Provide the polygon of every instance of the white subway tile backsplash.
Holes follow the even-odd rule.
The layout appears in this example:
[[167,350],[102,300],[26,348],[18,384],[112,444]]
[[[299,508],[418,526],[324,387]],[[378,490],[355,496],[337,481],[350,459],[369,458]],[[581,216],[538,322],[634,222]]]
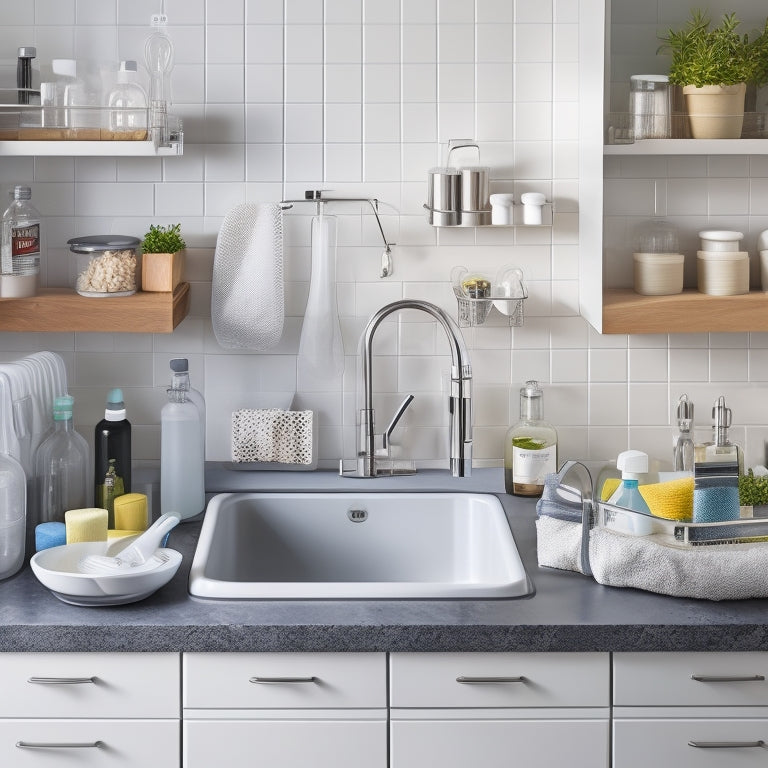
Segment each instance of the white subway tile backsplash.
[[402,27],[402,62],[407,63],[426,63],[435,62],[438,58],[437,29],[431,24],[407,24]]
[[335,24],[326,22],[325,29],[325,63],[358,63],[362,61],[362,31],[360,25],[344,24]]

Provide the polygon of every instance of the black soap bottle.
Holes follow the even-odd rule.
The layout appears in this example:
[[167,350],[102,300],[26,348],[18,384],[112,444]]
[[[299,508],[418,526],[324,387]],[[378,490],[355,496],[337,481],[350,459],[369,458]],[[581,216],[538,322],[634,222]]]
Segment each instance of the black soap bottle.
[[95,454],[95,507],[107,509],[108,514],[108,528],[114,528],[114,498],[131,491],[131,424],[126,418],[126,412],[121,389],[113,389],[108,393],[104,418],[96,425],[94,442]]

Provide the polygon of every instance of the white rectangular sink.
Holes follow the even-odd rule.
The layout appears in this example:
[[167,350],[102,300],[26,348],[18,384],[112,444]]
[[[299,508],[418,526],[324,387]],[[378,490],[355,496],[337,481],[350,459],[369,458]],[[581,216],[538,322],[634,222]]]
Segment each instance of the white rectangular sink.
[[520,597],[532,591],[500,501],[494,495],[469,493],[392,493],[228,493],[216,495],[208,505],[190,572],[189,591],[192,596],[227,599],[482,598]]

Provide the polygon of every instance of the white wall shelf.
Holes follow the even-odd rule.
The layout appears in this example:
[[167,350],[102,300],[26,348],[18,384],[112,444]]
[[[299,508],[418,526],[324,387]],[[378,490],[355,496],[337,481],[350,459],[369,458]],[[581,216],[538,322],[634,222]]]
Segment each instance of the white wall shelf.
[[153,141],[31,141],[10,140],[12,141],[0,141],[0,156],[74,156],[145,157],[161,157],[182,155],[182,144],[167,146],[157,147]]
[[719,140],[701,139],[643,139],[630,144],[612,144],[604,145],[604,155],[638,156],[678,155],[751,155],[768,154],[768,139],[723,139]]

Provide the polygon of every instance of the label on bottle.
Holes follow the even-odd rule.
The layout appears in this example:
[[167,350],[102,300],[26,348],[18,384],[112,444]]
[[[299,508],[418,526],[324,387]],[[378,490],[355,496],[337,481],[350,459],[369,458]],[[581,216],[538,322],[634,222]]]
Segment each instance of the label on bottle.
[[34,275],[39,273],[40,263],[40,223],[28,223],[22,226],[11,227],[11,238],[12,272],[16,275]]
[[512,473],[515,486],[519,485],[544,486],[545,475],[557,472],[556,461],[556,445],[541,447],[541,442],[531,438],[514,438],[512,452]]

